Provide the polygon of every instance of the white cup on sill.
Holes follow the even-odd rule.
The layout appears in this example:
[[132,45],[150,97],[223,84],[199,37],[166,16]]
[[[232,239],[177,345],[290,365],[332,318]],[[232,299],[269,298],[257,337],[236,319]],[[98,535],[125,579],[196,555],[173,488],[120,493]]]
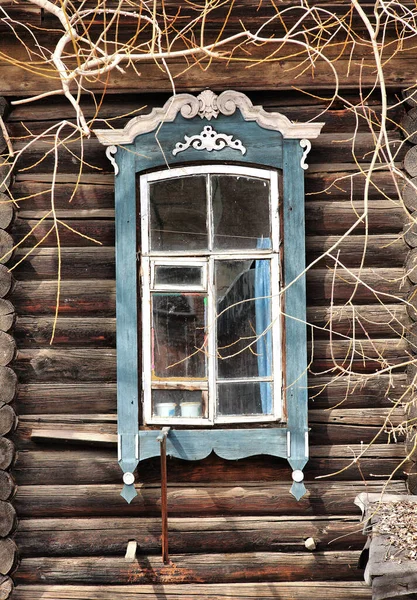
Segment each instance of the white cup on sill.
[[155,412],[157,416],[162,417],[173,417],[175,416],[176,408],[176,403],[174,402],[163,402],[155,404]]
[[202,407],[201,402],[182,402],[180,405],[181,412],[181,416],[184,417],[201,417],[202,413]]

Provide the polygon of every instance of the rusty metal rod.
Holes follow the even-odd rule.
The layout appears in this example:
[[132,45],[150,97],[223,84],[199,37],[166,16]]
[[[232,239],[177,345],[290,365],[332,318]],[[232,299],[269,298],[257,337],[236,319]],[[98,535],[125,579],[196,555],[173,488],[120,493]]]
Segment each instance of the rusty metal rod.
[[161,539],[162,543],[162,558],[165,565],[169,563],[168,532],[168,517],[167,494],[167,473],[166,450],[166,441],[170,428],[168,427],[164,427],[157,439],[160,443],[161,469],[161,509],[162,531]]

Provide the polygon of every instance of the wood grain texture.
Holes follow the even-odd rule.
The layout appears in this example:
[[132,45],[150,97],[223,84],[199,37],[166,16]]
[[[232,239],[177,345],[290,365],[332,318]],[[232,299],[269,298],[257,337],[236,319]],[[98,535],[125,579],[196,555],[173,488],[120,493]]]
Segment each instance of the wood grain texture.
[[[320,550],[362,549],[364,540],[358,517],[301,517],[291,520],[284,517],[237,517],[199,518],[170,518],[169,523],[169,546],[172,553],[211,553],[280,551],[303,551],[305,537],[313,536]],[[24,519],[20,521],[14,538],[23,556],[122,556],[126,550],[126,540],[134,538],[138,541],[141,553],[159,554],[161,547],[161,523],[159,518],[127,518],[45,519]]]
[[371,589],[365,583],[357,582],[320,582],[308,581],[310,582],[284,583],[269,582],[265,583],[217,584],[208,585],[195,583],[191,585],[139,585],[131,584],[127,586],[96,586],[20,585],[14,592],[14,600],[113,600],[117,599],[126,600],[155,600],[155,594],[167,600],[277,600],[311,600],[315,595],[322,600],[371,600]]
[[267,581],[296,581],[308,577],[314,580],[320,580],[324,569],[329,580],[362,581],[362,571],[357,568],[359,552],[355,551],[347,552],[339,551],[319,552],[313,554],[296,552],[289,554],[283,552],[228,554],[172,555],[168,565],[163,564],[160,557],[138,555],[134,563],[128,563],[121,557],[44,558],[23,558],[15,579],[16,584],[30,583],[71,584],[75,585],[84,584],[88,581],[95,584],[168,583],[230,583]]
[[13,590],[13,583],[11,578],[6,576],[1,576],[0,579],[0,600],[8,600]]
[[6,404],[2,404],[0,401],[0,435],[3,436],[9,434],[15,427],[17,423],[17,418],[15,412],[10,405]]
[[16,545],[11,538],[6,538],[4,539],[0,539],[0,575],[5,576],[13,570],[17,563],[17,549]]
[[13,495],[15,491],[15,482],[13,478],[9,472],[0,469],[0,500],[5,501],[9,500]]
[[[297,516],[318,515],[358,515],[358,510],[351,500],[363,490],[363,484],[356,482],[349,483],[328,481],[319,483],[309,482],[309,495],[298,502],[290,495],[288,482],[280,483],[232,485],[225,483],[214,486],[201,484],[191,488],[189,484],[177,485],[168,484],[168,499],[169,513],[172,517],[238,515],[280,516],[291,515]],[[160,485],[136,485],[138,496],[129,506],[120,495],[120,485],[106,485],[22,486],[18,488],[14,502],[16,510],[20,517],[85,517],[114,516],[118,515],[160,517]],[[407,492],[403,481],[392,481],[388,491],[401,494]],[[368,491],[379,493],[386,482],[375,480],[368,483]]]
[[15,458],[15,448],[13,442],[9,439],[4,437],[0,437],[0,469],[8,469],[12,465]]

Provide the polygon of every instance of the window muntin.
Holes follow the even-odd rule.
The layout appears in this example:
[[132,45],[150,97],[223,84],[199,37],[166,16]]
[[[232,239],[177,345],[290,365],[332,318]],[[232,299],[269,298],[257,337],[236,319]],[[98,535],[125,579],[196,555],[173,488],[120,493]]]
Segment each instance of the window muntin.
[[[270,421],[280,419],[282,411],[281,381],[278,230],[278,188],[276,171],[221,165],[187,167],[140,176],[142,257],[143,387],[144,419],[146,423],[171,423],[201,424]],[[155,197],[162,219],[155,219]],[[190,214],[187,213],[187,192],[190,197]],[[170,201],[175,204],[171,211]]]

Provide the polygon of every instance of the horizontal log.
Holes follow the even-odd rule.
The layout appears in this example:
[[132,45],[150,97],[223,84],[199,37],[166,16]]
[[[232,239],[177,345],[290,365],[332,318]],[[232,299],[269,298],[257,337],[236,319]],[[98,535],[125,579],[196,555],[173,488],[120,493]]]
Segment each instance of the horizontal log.
[[15,457],[15,447],[13,443],[10,439],[4,437],[0,437],[0,469],[7,469],[13,464]]
[[[353,503],[353,499],[364,490],[363,483],[326,481],[318,483],[308,483],[308,495],[297,502],[290,493],[291,482],[260,484],[248,484],[232,486],[227,483],[219,483],[215,486],[200,484],[168,485],[168,503],[170,517],[240,515],[264,516],[351,515],[358,515],[358,509]],[[14,501],[15,508],[20,517],[93,517],[121,515],[126,516],[160,516],[160,485],[136,485],[139,494],[130,505],[120,496],[121,485],[109,485],[19,486]],[[405,494],[406,490],[404,482],[392,480],[384,491],[391,493]],[[368,482],[366,487],[368,492],[381,493],[387,482],[376,480]]]
[[293,553],[275,552],[228,554],[171,555],[169,564],[165,566],[160,557],[138,555],[133,563],[127,563],[122,557],[42,558],[23,558],[15,577],[16,584],[30,583],[69,584],[111,584],[152,583],[156,584],[177,583],[217,583],[295,581],[306,579],[321,580],[324,568],[329,580],[342,580],[361,581],[363,573],[357,566],[360,551],[329,551],[310,553]]
[[[331,154],[334,163],[354,162],[367,164],[375,147],[375,139],[372,133],[364,133],[356,132],[353,144],[352,137],[343,133],[322,133],[315,141],[309,156],[309,165],[325,163]],[[27,139],[17,139],[14,143],[15,152],[20,152],[16,165],[17,170],[28,170],[36,172],[54,169],[55,153],[51,151],[51,142],[41,137],[32,143],[29,150],[24,151],[27,145]],[[89,139],[83,138],[83,171],[92,172],[99,170],[110,171],[109,162],[106,156],[104,148],[95,136],[91,136]],[[73,143],[69,149],[61,144],[57,152],[61,173],[72,172],[77,168],[72,159],[74,155],[81,156],[81,146],[77,143]],[[390,147],[397,161],[401,161],[406,155],[408,148],[397,131],[389,131],[387,135]],[[61,139],[70,134],[70,128],[61,131]],[[161,152],[161,164],[163,164],[163,157]],[[41,131],[37,134],[41,136]]]
[[[325,306],[307,306],[307,322],[315,326],[311,333],[315,339],[325,338],[329,336],[329,330],[344,335],[352,336],[354,328],[356,337],[368,336],[372,339],[380,337],[388,338],[406,335],[414,323],[407,313],[406,304],[392,305],[377,304],[375,305],[362,305],[329,307]],[[318,329],[324,327],[324,331]]]
[[[387,235],[380,234],[373,236],[352,235],[341,241],[339,236],[334,236],[322,237],[316,236],[306,236],[307,264],[323,256],[323,260],[319,264],[322,268],[326,263],[334,267],[334,257],[338,257],[341,263],[348,267],[360,267],[362,263],[366,267],[383,267],[387,265],[391,267],[403,266],[405,257],[409,249],[401,236],[393,234]],[[331,256],[323,255],[335,246],[332,251]]]
[[[13,471],[17,485],[44,485],[53,482],[57,485],[64,485],[69,481],[73,484],[118,484],[121,480],[121,472],[115,456],[115,442],[111,451],[106,449],[61,451],[43,447],[43,451],[24,452],[20,454]],[[201,482],[212,483],[226,481],[235,482],[268,481],[272,482],[290,480],[291,470],[286,460],[266,456],[254,457],[232,462],[223,460],[214,455],[201,461],[191,462],[170,459],[168,463],[168,478],[171,483]],[[304,469],[306,480],[311,481],[317,477],[334,473],[332,480],[352,481],[387,476],[399,466],[405,457],[392,457],[386,452],[382,460],[378,457],[368,458],[367,454],[356,464],[352,464],[355,456],[352,451],[350,457],[340,458],[311,458]],[[157,458],[142,462],[138,469],[138,480],[143,483],[158,483],[160,479],[160,470]],[[401,466],[396,473],[398,479],[402,477],[408,466]]]
[[[354,517],[301,517],[291,520],[285,517],[245,517],[194,518],[169,518],[169,548],[172,553],[213,553],[287,551],[304,551],[306,537],[313,537],[319,550],[362,549],[364,541],[359,519]],[[161,518],[127,518],[54,519],[22,519],[19,523],[14,539],[24,557],[41,556],[98,556],[125,555],[127,540],[137,539],[140,548],[139,552],[147,554],[159,553],[161,549]]]
[[[385,355],[400,356],[406,349],[406,342],[399,339],[388,340],[397,336],[413,335],[413,322],[408,316],[405,305],[390,305],[386,307],[382,305],[366,306],[354,307],[333,307],[333,311],[327,307],[311,307],[308,311],[308,322],[315,326],[313,330],[315,356],[328,356],[328,341],[331,331],[334,342],[333,349],[335,356],[345,356],[345,345],[349,343],[342,336],[358,340],[356,351],[374,355],[370,343],[363,339],[366,335],[375,338],[385,338],[383,341],[376,339],[376,345]],[[53,345],[57,347],[62,346],[115,347],[116,318],[60,317],[57,321]],[[13,334],[20,349],[49,345],[54,319],[50,317],[21,317],[17,319]]]
[[[57,321],[53,343],[54,347],[63,346],[115,347],[116,342],[115,338],[116,334],[116,322],[115,318],[87,318],[61,317]],[[51,337],[53,326],[53,318],[37,317],[22,317],[17,319],[13,334],[19,348],[37,347],[49,344]]]
[[[58,227],[60,243],[61,247],[75,247],[92,245],[93,241],[86,240],[85,235],[102,245],[109,246],[114,246],[114,220],[103,219],[94,218],[94,213],[89,219],[81,218],[70,218],[63,221],[65,224]],[[19,217],[15,222],[13,228],[13,238],[16,243],[23,242],[24,246],[32,246],[40,242],[49,232],[53,223],[50,218],[39,222],[39,218],[23,218],[19,210]],[[55,231],[52,231],[44,241],[44,245],[51,246],[56,246],[57,240]],[[70,204],[67,209],[72,209]],[[38,213],[40,218],[42,213]],[[74,207],[74,214],[76,210]]]
[[[116,413],[116,385],[111,383],[101,383],[99,387],[95,384],[81,383],[55,383],[41,383],[21,384],[16,402],[16,409],[19,414],[83,414]],[[399,373],[390,375],[350,377],[310,376],[309,382],[310,408],[328,408],[341,403],[341,408],[391,407],[393,402],[401,398],[406,402],[409,395],[406,375]]]
[[[344,302],[354,296],[354,302],[360,304],[377,303],[381,299],[385,304],[400,303],[406,296],[412,284],[404,280],[404,269],[376,269],[364,269],[360,272],[354,268],[350,274],[339,268],[335,278],[331,270],[313,269],[308,272],[307,279],[309,299],[317,305],[327,304],[330,297],[337,303]],[[61,281],[61,292],[59,308],[61,315],[93,315],[97,317],[114,316],[115,306],[115,287],[113,281],[91,280],[86,279],[81,281],[65,280]],[[15,306],[17,314],[29,316],[54,314],[57,290],[55,281],[25,282],[17,281],[11,300]],[[359,277],[364,283],[355,288]]]
[[[176,91],[187,91],[194,89],[214,88],[218,90],[229,89],[232,81],[235,88],[246,90],[289,89],[293,87],[304,89],[332,89],[335,84],[333,72],[324,60],[314,61],[314,67],[306,69],[305,64],[308,54],[291,58],[293,49],[285,48],[273,62],[266,61],[256,64],[255,68],[247,68],[247,64],[219,60],[215,60],[209,69],[201,69],[201,63],[188,67],[185,60],[170,62],[170,73],[176,80]],[[108,77],[89,82],[88,89],[92,91],[101,91],[105,88],[106,92],[125,93],[151,90],[155,92],[171,92],[172,88],[170,80],[164,70],[149,60],[147,63],[140,63],[134,68],[124,68],[121,74],[114,68]],[[56,81],[52,67],[49,72],[50,78],[32,73],[29,69],[23,70],[11,62],[0,62],[0,79],[5,82],[3,92],[5,96],[23,96],[34,95],[56,89]],[[353,58],[349,54],[349,43],[345,56],[334,63],[337,73],[339,89],[357,89],[360,83],[362,88],[373,88],[375,81],[374,66],[363,68],[362,60],[355,55],[361,56],[368,48],[363,47],[355,51]],[[400,51],[387,61],[384,66],[384,77],[388,87],[409,87],[414,85],[414,57]],[[8,40],[9,53],[19,56],[21,51]],[[267,45],[267,52],[270,53],[278,49]],[[43,38],[43,43],[50,44],[52,40]],[[337,46],[332,52],[340,52],[341,48]],[[28,64],[27,58],[22,54],[22,60]]]
[[368,585],[363,582],[309,582],[265,583],[221,584],[163,585],[159,586],[149,585],[109,586],[74,586],[20,585],[14,592],[14,600],[118,600],[155,600],[155,594],[166,600],[230,600],[295,600],[309,600],[316,597],[322,600],[371,600],[372,591]]
[[79,383],[64,384],[58,383],[30,384],[19,384],[19,393],[16,399],[16,411],[20,414],[62,414],[68,413],[75,414],[83,412],[87,414],[106,413],[116,413],[116,384],[109,384],[101,383],[99,387],[95,384]]
[[[42,423],[35,419],[31,422],[20,418],[18,427],[14,437],[19,451],[38,449],[40,441],[56,443],[58,448],[67,448],[66,442],[73,443],[83,446],[94,445],[96,434],[116,434],[116,425],[110,422],[94,423],[81,423],[82,419],[77,420],[74,416],[72,420],[58,422],[52,415],[51,420]],[[366,444],[376,441],[380,444],[386,443],[388,439],[388,432],[382,431],[381,425],[352,425],[341,423],[317,423],[311,426],[310,441],[311,445],[358,444],[362,442]],[[106,439],[105,444],[113,443],[113,438]],[[40,429],[39,443],[35,440]]]
[[5,576],[11,572],[12,572],[17,563],[18,558],[16,545],[13,540],[9,538],[0,539],[0,575]]
[[[336,236],[321,237],[315,236],[307,236],[307,264],[323,256],[323,260],[319,263],[322,268],[327,264],[334,266],[334,257],[338,255],[341,262],[348,267],[360,267],[362,259],[365,266],[384,267],[388,264],[392,267],[403,267],[404,259],[409,249],[399,235],[381,235],[375,236],[352,236],[340,242],[340,238]],[[60,255],[62,268],[61,273],[61,279],[88,279],[93,276],[97,279],[110,279],[115,277],[115,260],[114,247],[83,248],[61,248]],[[57,250],[53,248],[43,248],[32,251],[28,257],[28,248],[18,248],[9,266],[18,265],[14,270],[15,277],[20,280],[49,279],[56,279],[57,275],[59,258]],[[333,246],[332,256],[324,255]]]
[[[0,538],[5,538],[14,530],[16,523],[16,512],[13,506],[10,502],[6,501],[0,501]],[[0,571],[1,574],[6,574],[10,571]]]
[[[115,255],[114,248],[96,247],[84,247],[80,248],[64,248],[60,249],[61,269],[61,279],[89,279],[93,277],[97,279],[115,279]],[[32,251],[26,247],[17,250],[9,266],[18,265],[13,271],[16,278],[21,281],[26,280],[48,280],[57,278],[59,260],[59,256],[56,248],[43,248]],[[28,257],[28,249],[31,253]]]

